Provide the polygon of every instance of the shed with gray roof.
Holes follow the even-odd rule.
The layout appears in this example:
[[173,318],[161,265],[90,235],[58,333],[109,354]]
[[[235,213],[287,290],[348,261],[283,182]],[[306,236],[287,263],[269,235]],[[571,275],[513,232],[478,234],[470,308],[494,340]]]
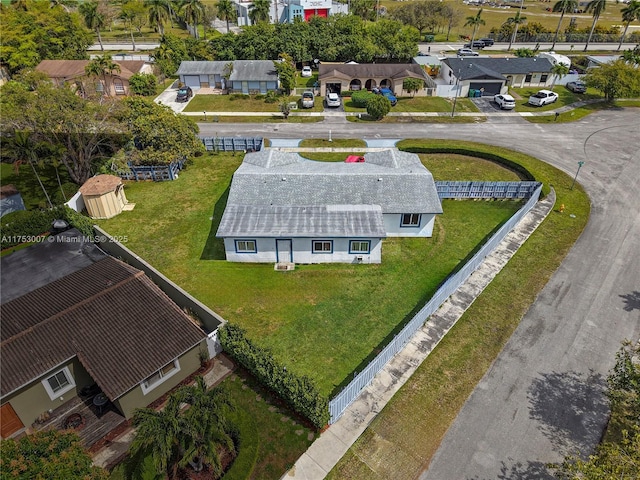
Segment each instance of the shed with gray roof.
[[431,173],[424,167],[417,155],[395,150],[368,153],[362,163],[317,162],[302,158],[299,154],[270,149],[247,154],[242,164],[234,174],[225,210],[216,235],[224,239],[227,260],[251,262],[293,262],[297,263],[352,262],[379,263],[381,259],[381,240],[388,236],[408,236],[431,237],[436,214],[442,213],[442,208]]
[[258,93],[262,94],[279,89],[278,76],[272,60],[237,60],[233,61],[183,61],[176,73],[182,83],[195,89],[204,88],[226,89],[229,93]]

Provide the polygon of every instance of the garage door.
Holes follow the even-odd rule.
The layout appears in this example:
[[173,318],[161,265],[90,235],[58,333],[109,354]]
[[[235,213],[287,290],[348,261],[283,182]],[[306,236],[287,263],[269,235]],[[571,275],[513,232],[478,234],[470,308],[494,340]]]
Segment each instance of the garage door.
[[503,83],[476,82],[470,84],[470,89],[479,90],[484,89],[483,96],[492,96],[496,94],[499,94],[502,87]]
[[18,417],[13,408],[8,402],[7,404],[0,406],[0,426],[1,424],[0,435],[2,439],[7,438],[11,435],[24,427],[24,426]]
[[200,83],[200,77],[197,75],[185,75],[184,78],[184,82],[186,86],[199,88],[201,86]]

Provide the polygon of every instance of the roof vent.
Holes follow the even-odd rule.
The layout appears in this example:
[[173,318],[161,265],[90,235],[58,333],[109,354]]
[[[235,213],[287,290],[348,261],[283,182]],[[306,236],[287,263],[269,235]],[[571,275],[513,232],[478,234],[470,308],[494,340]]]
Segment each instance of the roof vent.
[[383,178],[381,177],[377,179],[379,180],[377,181],[382,182],[383,180]]
[[286,177],[282,177],[281,180],[282,181],[286,181]]

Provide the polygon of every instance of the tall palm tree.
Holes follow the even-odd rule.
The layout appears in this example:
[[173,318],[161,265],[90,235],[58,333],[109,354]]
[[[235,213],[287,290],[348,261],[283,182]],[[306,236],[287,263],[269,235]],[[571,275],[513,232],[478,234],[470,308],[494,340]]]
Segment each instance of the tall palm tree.
[[518,11],[515,16],[508,19],[506,23],[514,26],[513,32],[509,43],[508,50],[511,50],[512,44],[516,41],[519,25],[526,23],[526,17],[522,16],[520,11]]
[[35,164],[38,157],[38,153],[39,147],[38,143],[33,140],[31,132],[24,130],[16,130],[9,143],[8,156],[13,159],[14,167],[18,170],[21,164],[26,161],[31,167],[34,174],[50,208],[53,208],[52,202],[36,169]]
[[171,15],[172,10],[168,0],[145,0],[145,4],[148,8],[150,24],[154,24],[157,26],[157,30],[160,35],[164,35],[164,25]]
[[482,18],[481,20],[481,15],[483,10],[481,7],[478,12],[475,16],[470,16],[466,18],[465,27],[469,26],[473,26],[473,32],[471,40],[471,44],[473,44],[477,30],[480,25],[485,25],[486,23]]
[[78,9],[79,13],[82,15],[85,25],[90,29],[96,32],[102,52],[104,48],[101,36],[101,29],[105,26],[106,20],[104,14],[100,11],[98,1],[94,1],[81,4]]
[[640,20],[640,0],[632,0],[626,7],[621,10],[622,15],[622,19],[625,23],[625,28],[623,33],[620,39],[619,45],[617,51],[619,51],[623,42],[630,24],[632,22],[636,20]]
[[201,0],[184,0],[184,2],[180,5],[180,9],[183,13],[185,22],[189,24],[193,27],[194,31],[194,36],[196,39],[199,38],[198,29],[198,24],[204,15],[204,7]]
[[[151,457],[154,467],[158,473],[166,472],[170,479],[176,479],[178,464],[183,455],[183,450],[181,443],[183,424],[180,414],[180,399],[172,394],[163,410],[158,411],[148,408],[136,410],[133,417],[133,425],[138,429],[131,445],[131,457],[138,458]],[[133,468],[140,467],[142,462],[134,462]]]
[[111,96],[111,91],[107,79],[110,76],[114,73],[120,73],[121,69],[119,65],[113,61],[111,55],[103,55],[90,60],[85,69],[86,74],[98,78],[102,78],[105,92],[107,96]]
[[553,50],[556,44],[559,31],[561,27],[562,21],[565,13],[571,13],[578,8],[579,4],[578,0],[558,0],[554,5],[551,12],[560,12],[561,14],[556,31],[554,36],[553,43],[551,49]]
[[600,15],[605,11],[606,7],[606,0],[592,0],[587,4],[586,11],[588,13],[592,13],[593,17],[593,21],[591,29],[585,45],[584,51],[586,52],[592,37],[595,27]]
[[561,79],[569,73],[569,67],[565,64],[560,62],[556,62],[552,68],[551,72],[554,76],[551,90],[553,91],[557,80]]
[[227,32],[228,34],[230,31],[230,21],[235,21],[237,14],[234,4],[231,0],[219,0],[217,3],[217,11],[218,9],[217,17],[222,20],[226,20]]
[[255,24],[261,22],[268,22],[271,3],[271,0],[254,0],[249,12],[249,17],[252,23]]

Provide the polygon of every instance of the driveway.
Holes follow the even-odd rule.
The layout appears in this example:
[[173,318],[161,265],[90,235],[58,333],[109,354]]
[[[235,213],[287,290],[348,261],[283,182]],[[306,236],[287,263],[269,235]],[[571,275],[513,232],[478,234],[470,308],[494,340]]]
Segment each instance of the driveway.
[[[174,111],[178,113],[182,112],[189,102],[175,102],[178,90],[177,85],[177,81],[176,81],[153,100],[157,103],[168,106]],[[194,94],[192,98],[193,99],[197,93],[197,89],[194,89]]]
[[492,96],[484,96],[482,97],[474,97],[470,99],[478,108],[480,112],[490,114],[486,116],[487,122],[492,123],[501,123],[505,124],[520,123],[529,123],[516,112],[512,110],[502,110],[494,101]]
[[[636,137],[640,122],[637,108],[601,111],[574,123],[550,124],[521,123],[460,125],[438,124],[410,124],[394,126],[393,136],[409,138],[441,138],[471,140],[513,148],[541,159],[574,176],[578,161],[586,161],[578,179],[590,196],[592,203],[591,217],[584,232],[524,318],[504,349],[469,398],[448,432],[423,479],[551,479],[544,467],[547,462],[557,462],[567,453],[577,450],[590,452],[598,442],[607,420],[605,399],[603,395],[604,380],[623,339],[640,338],[640,277],[640,160]],[[253,134],[283,138],[317,138],[326,135],[322,126],[311,124],[255,125]],[[333,134],[334,138],[389,138],[389,125],[347,123]],[[202,135],[214,130],[220,135],[235,135],[242,126],[230,124],[201,125]]]

